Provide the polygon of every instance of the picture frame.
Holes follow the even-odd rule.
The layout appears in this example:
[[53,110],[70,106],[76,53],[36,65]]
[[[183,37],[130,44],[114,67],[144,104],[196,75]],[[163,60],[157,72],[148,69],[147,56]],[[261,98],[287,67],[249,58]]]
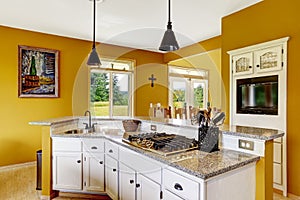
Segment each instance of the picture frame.
[[25,97],[44,97],[55,98],[59,97],[59,51],[51,49],[18,45],[18,95],[20,98]]

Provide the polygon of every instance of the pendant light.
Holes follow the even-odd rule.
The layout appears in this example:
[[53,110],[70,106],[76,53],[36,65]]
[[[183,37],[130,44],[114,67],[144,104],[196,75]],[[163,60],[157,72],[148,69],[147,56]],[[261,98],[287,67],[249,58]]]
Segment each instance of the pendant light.
[[93,13],[93,44],[92,51],[89,56],[87,63],[87,65],[92,66],[100,66],[101,64],[98,54],[95,47],[95,36],[96,32],[95,34],[96,29],[95,31],[96,23],[96,0],[93,0],[94,5],[93,8],[94,12]]
[[179,46],[176,40],[174,32],[172,30],[172,23],[170,19],[171,12],[170,5],[170,0],[167,1],[169,2],[168,9],[169,13],[168,14],[168,22],[167,29],[164,34],[161,44],[159,48],[159,50],[164,51],[174,51],[179,49]]

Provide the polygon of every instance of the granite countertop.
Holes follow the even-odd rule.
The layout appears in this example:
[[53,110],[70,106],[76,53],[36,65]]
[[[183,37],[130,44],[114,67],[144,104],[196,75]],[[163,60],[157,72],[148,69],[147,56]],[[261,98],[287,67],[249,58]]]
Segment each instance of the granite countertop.
[[235,126],[223,125],[220,129],[223,135],[224,134],[237,136],[250,138],[262,140],[271,140],[284,136],[284,132],[279,130],[262,128],[255,127],[239,126]]
[[52,134],[51,137],[66,137],[89,138],[103,138],[107,139],[124,147],[132,150],[145,156],[149,157],[169,166],[176,168],[185,172],[189,174],[205,180],[224,173],[241,167],[254,162],[258,161],[261,157],[254,155],[231,150],[227,150],[223,149],[212,153],[207,153],[202,151],[194,150],[186,152],[176,154],[168,156],[164,156],[145,150],[135,147],[122,141],[122,135],[108,135],[101,133],[90,133],[88,134]]

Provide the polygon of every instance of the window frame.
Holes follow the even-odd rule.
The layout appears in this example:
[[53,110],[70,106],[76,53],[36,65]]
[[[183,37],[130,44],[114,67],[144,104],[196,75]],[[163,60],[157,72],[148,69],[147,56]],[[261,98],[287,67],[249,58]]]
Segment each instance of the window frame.
[[[99,116],[95,115],[98,117],[107,117],[111,118],[122,117],[132,117],[134,113],[134,97],[133,93],[134,85],[134,81],[135,73],[134,75],[135,62],[134,60],[126,59],[116,59],[102,58],[101,61],[104,62],[116,62],[127,63],[130,65],[130,69],[128,70],[112,69],[108,68],[94,67],[89,67],[88,78],[88,106],[90,111],[91,109],[91,72],[92,74],[94,70],[100,73],[108,73],[109,79],[109,116]],[[117,116],[113,115],[113,78],[113,74],[128,74],[129,76],[129,81],[128,92],[129,96],[128,105],[128,116]]]
[[205,107],[200,109],[203,109],[206,107],[208,100],[209,91],[208,90],[208,76],[208,70],[202,69],[198,69],[198,70],[207,75],[203,75],[205,76],[199,75],[200,76],[194,75],[185,74],[170,72],[174,69],[177,69],[189,71],[197,71],[197,69],[174,66],[175,65],[169,65],[169,76],[168,74],[169,82],[169,97],[168,102],[170,106],[174,109],[173,102],[173,82],[176,81],[185,82],[186,90],[185,95],[185,99],[187,106],[193,106],[194,108],[194,83],[196,82],[200,83],[204,83],[204,88],[203,107]]

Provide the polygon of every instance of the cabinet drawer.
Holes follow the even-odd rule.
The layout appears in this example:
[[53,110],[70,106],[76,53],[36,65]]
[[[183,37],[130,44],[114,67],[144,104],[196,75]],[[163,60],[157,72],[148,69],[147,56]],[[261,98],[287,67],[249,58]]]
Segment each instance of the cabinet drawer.
[[163,183],[165,188],[175,194],[185,199],[193,200],[194,199],[199,199],[199,183],[196,182],[167,169],[164,169],[163,172]]
[[63,152],[61,151],[76,152],[80,152],[82,151],[82,147],[81,140],[80,138],[63,138],[53,137],[52,139],[52,143],[53,151],[58,151]]
[[94,138],[86,138],[82,140],[83,147],[84,151],[89,152],[104,152],[104,139]]
[[274,143],[274,148],[273,152],[274,150],[273,156],[274,162],[279,163],[279,164],[282,163],[282,152],[281,148],[282,144],[278,143]]
[[118,149],[118,145],[113,143],[114,142],[106,141],[105,153],[113,158],[118,159],[119,155]]
[[273,166],[273,182],[278,184],[282,184],[282,175],[281,164],[274,163]]

